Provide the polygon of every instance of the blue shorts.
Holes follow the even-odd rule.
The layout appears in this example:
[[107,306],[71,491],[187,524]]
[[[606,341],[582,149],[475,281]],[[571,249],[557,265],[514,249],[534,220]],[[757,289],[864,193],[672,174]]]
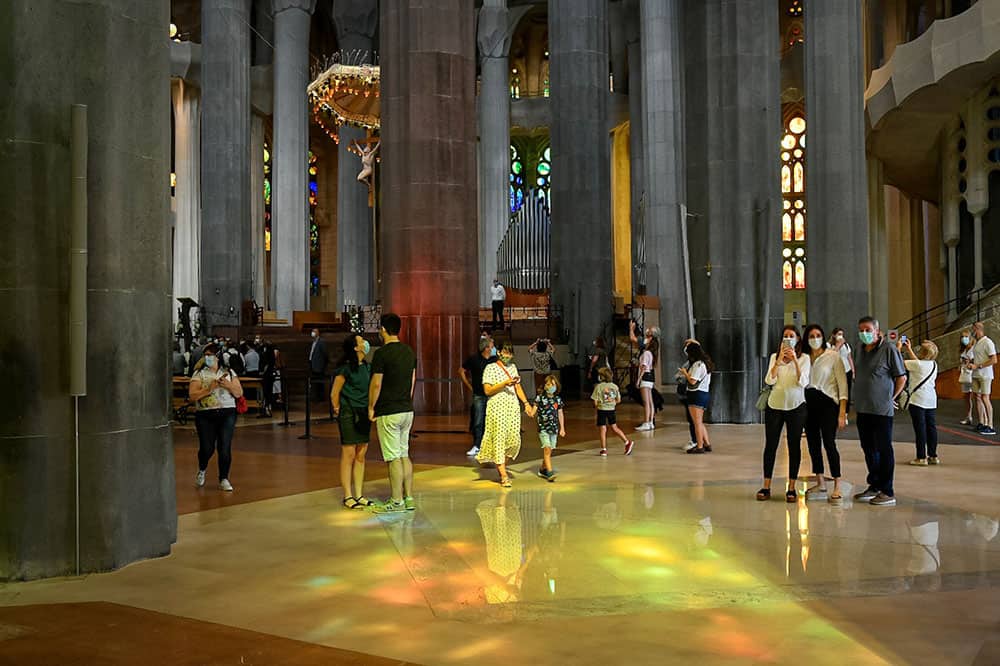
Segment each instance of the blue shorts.
[[557,445],[558,433],[551,433],[540,431],[539,436],[542,448],[555,449]]
[[707,409],[709,403],[710,393],[706,391],[695,391],[689,390],[686,394],[686,401],[687,405],[697,407],[703,410]]

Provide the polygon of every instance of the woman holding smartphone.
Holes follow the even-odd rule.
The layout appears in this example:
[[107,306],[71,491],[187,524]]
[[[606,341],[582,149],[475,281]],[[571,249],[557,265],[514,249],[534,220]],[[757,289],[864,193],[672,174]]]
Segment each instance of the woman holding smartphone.
[[786,502],[793,503],[797,501],[796,483],[801,462],[801,438],[806,420],[805,389],[810,380],[811,364],[809,356],[802,354],[801,338],[796,327],[787,324],[782,330],[782,339],[776,352],[771,355],[765,383],[772,387],[765,411],[765,445],[763,455],[764,486],[757,492],[756,499],[762,501],[770,499],[772,479],[777,450],[780,443],[782,428],[786,432],[789,460],[788,485],[786,492]]

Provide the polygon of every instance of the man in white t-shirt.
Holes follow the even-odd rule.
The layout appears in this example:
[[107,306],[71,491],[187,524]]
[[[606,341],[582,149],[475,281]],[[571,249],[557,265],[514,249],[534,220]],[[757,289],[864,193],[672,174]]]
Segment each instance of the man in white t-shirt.
[[993,420],[993,410],[991,402],[991,387],[994,374],[993,368],[997,360],[997,353],[995,343],[985,335],[985,329],[982,322],[976,322],[973,326],[973,334],[976,340],[973,350],[973,360],[968,366],[972,371],[972,390],[976,397],[980,424],[977,429],[981,435],[995,435]]
[[499,325],[501,329],[505,327],[504,320],[504,310],[506,294],[503,286],[496,277],[491,288],[492,314],[492,321],[494,329]]

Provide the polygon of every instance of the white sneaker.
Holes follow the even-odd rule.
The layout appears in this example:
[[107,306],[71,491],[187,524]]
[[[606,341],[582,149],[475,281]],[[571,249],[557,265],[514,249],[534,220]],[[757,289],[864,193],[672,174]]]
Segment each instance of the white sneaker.
[[205,484],[206,476],[206,472],[202,470],[197,472],[196,479],[196,487],[203,487]]
[[637,427],[634,429],[637,431],[645,431],[652,430],[653,428],[652,424],[647,422],[641,424]]
[[219,484],[219,489],[228,492],[232,492],[234,489],[229,480],[227,479],[222,479]]
[[466,453],[467,456],[471,457],[476,456],[479,452],[480,451],[479,447],[473,446]]
[[689,442],[689,443],[683,446],[682,449],[686,451],[691,450],[698,447],[696,442]]

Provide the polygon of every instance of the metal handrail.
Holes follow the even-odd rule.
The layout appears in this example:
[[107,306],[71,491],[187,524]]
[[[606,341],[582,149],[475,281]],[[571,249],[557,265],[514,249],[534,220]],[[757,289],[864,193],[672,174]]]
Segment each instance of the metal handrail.
[[980,319],[982,308],[982,297],[991,289],[979,288],[930,308],[893,327],[902,335],[906,335],[910,338],[919,340],[930,339],[946,331],[953,320],[949,318],[953,305],[956,311],[961,312],[974,305],[976,309],[976,319]]

